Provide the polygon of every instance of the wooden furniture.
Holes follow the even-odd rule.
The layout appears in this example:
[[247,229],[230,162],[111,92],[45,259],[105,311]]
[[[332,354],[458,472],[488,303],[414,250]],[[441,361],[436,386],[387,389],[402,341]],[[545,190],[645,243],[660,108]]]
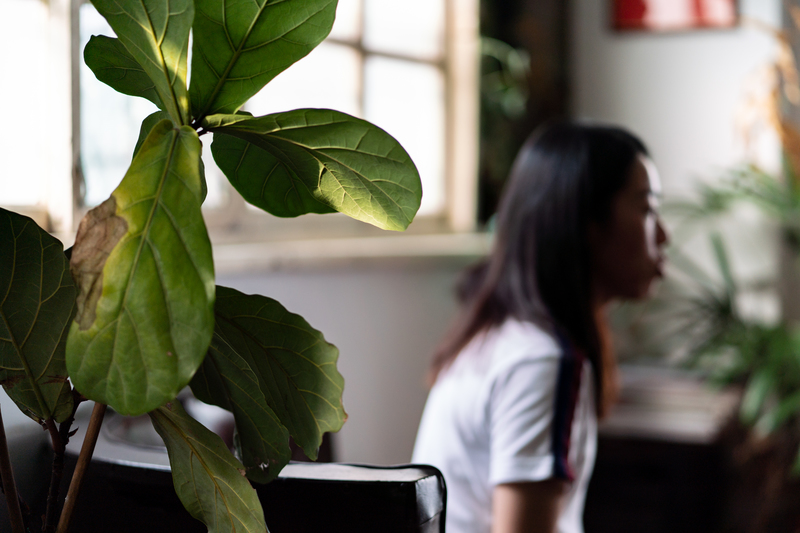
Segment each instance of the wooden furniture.
[[620,401],[608,419],[602,422],[599,429],[598,457],[586,501],[585,524],[586,533],[627,532],[669,533],[717,532],[728,493],[731,474],[729,443],[725,437],[725,428],[735,416],[740,394],[736,388],[714,391],[704,382],[690,374],[664,369],[625,368],[622,373],[623,382]]

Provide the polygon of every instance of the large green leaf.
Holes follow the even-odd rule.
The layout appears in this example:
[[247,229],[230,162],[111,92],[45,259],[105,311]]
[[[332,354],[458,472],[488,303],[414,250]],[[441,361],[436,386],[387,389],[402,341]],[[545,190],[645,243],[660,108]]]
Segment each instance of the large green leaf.
[[230,411],[234,414],[238,436],[238,448],[249,478],[264,483],[274,479],[291,458],[288,431],[268,404],[261,390],[259,378],[245,359],[233,348],[239,338],[229,339],[224,328],[218,323],[206,358],[190,383],[192,390],[197,398],[207,403],[217,405]]
[[303,181],[293,172],[290,165],[274,156],[269,152],[243,139],[219,133],[215,135],[211,146],[212,154],[219,167],[239,193],[251,203],[276,216],[283,217],[293,217],[308,213],[316,213],[321,214],[335,212],[333,208],[317,200]]
[[[212,361],[203,365],[204,380],[211,383],[226,379],[211,374],[227,370],[232,362],[243,368],[249,367],[247,386],[254,375],[269,408],[275,413],[297,443],[309,457],[315,458],[324,432],[338,432],[347,417],[342,404],[343,378],[336,368],[338,349],[326,341],[321,333],[313,328],[300,316],[289,312],[277,301],[258,295],[246,295],[233,289],[217,286],[215,337],[209,357]],[[241,392],[233,390],[232,384],[215,386],[202,383],[202,387],[214,387],[215,391],[201,391],[201,396],[228,396],[231,410],[247,415],[256,412],[248,412],[245,402],[238,405]],[[249,439],[248,435],[242,431],[237,419],[241,439]],[[243,449],[258,443],[242,442]],[[227,408],[222,401],[213,402]],[[269,472],[270,477],[278,472]]]
[[218,113],[232,113],[282,71],[306,55],[328,35],[333,25],[337,0],[284,0],[280,1],[254,0],[248,3],[231,0],[195,0],[197,14],[193,26],[192,75],[190,90],[193,115],[198,122],[207,115]]
[[176,128],[165,119],[153,128],[137,154],[123,180],[108,200],[88,213],[80,225],[71,260],[71,268],[79,289],[77,315],[70,331],[67,346],[67,366],[75,387],[88,398],[108,404],[123,415],[143,414],[172,399],[189,381],[203,360],[213,332],[214,279],[211,246],[201,213],[201,187],[199,171],[200,143],[195,131],[187,126]]
[[189,513],[207,526],[209,533],[222,533],[233,532],[240,533],[263,532],[267,530],[261,505],[256,492],[245,477],[242,464],[231,455],[221,438],[187,415],[178,402],[174,401],[149,413],[155,428],[167,447],[176,493]]
[[108,85],[117,91],[126,95],[143,97],[151,101],[159,108],[164,108],[153,81],[118,39],[101,35],[91,37],[84,50],[84,59],[86,64],[92,71],[98,80]]
[[194,4],[192,0],[142,0],[126,2],[115,0],[92,0],[92,4],[106,19],[124,46],[152,81],[159,98],[168,112],[176,123],[189,124],[189,103],[186,85],[187,73],[188,39],[194,17]]
[[133,158],[138,153],[142,145],[154,127],[162,121],[171,119],[170,118],[169,114],[164,111],[157,111],[144,118],[140,127],[139,135],[133,151]]
[[381,129],[367,122],[337,111],[318,109],[303,109],[259,117],[239,115],[215,115],[207,118],[203,126],[215,133],[212,153],[223,171],[231,169],[239,160],[253,169],[259,165],[242,155],[244,149],[228,150],[230,142],[215,150],[214,146],[223,135],[232,135],[262,150],[252,154],[253,159],[264,153],[263,168],[275,168],[271,173],[228,173],[227,177],[249,202],[272,213],[276,200],[284,203],[273,215],[294,216],[309,212],[305,198],[305,188],[316,201],[359,220],[390,230],[404,230],[412,220],[419,207],[422,194],[419,174],[409,156],[397,141]]
[[[143,143],[149,134],[153,127],[163,120],[170,119],[169,114],[164,111],[156,111],[144,119],[140,127],[140,132],[133,153],[133,157],[137,154]],[[201,203],[204,202],[207,196],[207,183],[205,175],[205,171],[202,157],[199,162],[200,179],[202,189],[201,190]]]
[[67,330],[74,311],[76,292],[62,244],[36,225],[32,219],[0,208],[0,382],[9,395],[27,416],[39,421],[52,417],[58,422],[65,420],[72,412],[72,398],[64,357]]

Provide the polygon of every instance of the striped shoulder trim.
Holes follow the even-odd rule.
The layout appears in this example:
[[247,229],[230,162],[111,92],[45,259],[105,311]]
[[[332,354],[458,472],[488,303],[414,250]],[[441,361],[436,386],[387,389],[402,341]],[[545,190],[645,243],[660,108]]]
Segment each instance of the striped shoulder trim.
[[556,390],[555,405],[552,432],[552,451],[554,459],[553,477],[570,481],[574,481],[574,473],[568,461],[572,426],[579,396],[583,366],[585,358],[583,352],[563,336],[559,335],[558,340],[563,350],[563,354],[560,359]]

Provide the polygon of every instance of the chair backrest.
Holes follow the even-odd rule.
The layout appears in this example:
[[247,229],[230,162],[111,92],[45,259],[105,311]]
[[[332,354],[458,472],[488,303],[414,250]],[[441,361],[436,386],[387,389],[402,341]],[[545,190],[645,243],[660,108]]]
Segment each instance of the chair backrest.
[[286,466],[277,479],[271,483],[257,487],[265,513],[266,520],[271,533],[300,533],[324,531],[337,532],[444,533],[446,508],[446,487],[441,471],[429,465],[404,465],[381,467],[368,465],[293,463]]
[[[289,463],[273,482],[265,485],[254,484],[261,500],[270,533],[338,532],[427,533],[445,532],[446,488],[443,476],[435,467],[423,465],[376,466],[329,463],[298,463]],[[99,439],[77,503],[72,530],[86,533],[114,531],[120,533],[147,531],[153,533],[180,531],[186,533],[206,531],[204,527],[184,510],[174,491],[166,449],[156,444],[136,445],[119,438],[114,431],[115,424],[107,418]],[[67,478],[76,461],[83,431],[82,427],[67,449]],[[128,425],[135,426],[137,419],[125,419]],[[164,527],[153,529],[153,522]],[[150,428],[148,420],[142,427]]]

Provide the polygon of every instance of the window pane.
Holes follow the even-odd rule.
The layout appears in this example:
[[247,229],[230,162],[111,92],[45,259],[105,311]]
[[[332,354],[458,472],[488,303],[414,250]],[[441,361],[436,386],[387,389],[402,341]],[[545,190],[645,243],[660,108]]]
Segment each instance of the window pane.
[[368,50],[407,55],[424,59],[436,60],[443,56],[444,46],[444,0],[405,0],[401,2],[385,0],[365,0],[365,9],[364,45]]
[[336,18],[330,37],[343,40],[354,41],[358,39],[360,35],[362,0],[339,0],[336,12]]
[[216,164],[211,153],[211,146],[213,139],[213,134],[208,134],[200,137],[202,145],[202,153],[201,157],[204,167],[204,172],[207,188],[207,194],[205,200],[202,205],[202,209],[210,209],[221,208],[227,205],[229,200],[232,187],[228,183],[227,179]]
[[303,59],[293,65],[278,76],[248,102],[247,110],[258,116],[281,111],[286,111],[299,108],[330,108],[356,116],[360,116],[359,93],[359,54],[351,47],[327,43],[323,43]]
[[365,65],[365,118],[384,129],[401,143],[416,164],[422,178],[423,198],[419,214],[434,214],[440,212],[445,206],[444,153],[445,112],[444,105],[444,79],[440,70],[432,66],[410,62],[370,56]]
[[24,108],[25,120],[16,120],[12,126],[0,128],[0,156],[3,162],[3,170],[0,174],[0,205],[35,205],[39,203],[49,169],[46,146],[36,140],[42,138],[41,126],[47,123],[45,107],[36,103],[46,102],[48,82],[48,4],[39,0],[2,0],[0,4],[0,20],[5,21],[0,36],[0,69],[4,74],[5,83],[0,84],[0,101],[5,103],[9,110]]
[[[86,185],[84,199],[87,206],[97,205],[109,197],[128,169],[142,120],[157,109],[152,103],[144,99],[127,96],[117,92],[95,78],[94,73],[81,61],[80,73],[81,93],[81,162]],[[91,35],[115,35],[103,17],[89,3],[80,7],[80,23],[81,55]]]

